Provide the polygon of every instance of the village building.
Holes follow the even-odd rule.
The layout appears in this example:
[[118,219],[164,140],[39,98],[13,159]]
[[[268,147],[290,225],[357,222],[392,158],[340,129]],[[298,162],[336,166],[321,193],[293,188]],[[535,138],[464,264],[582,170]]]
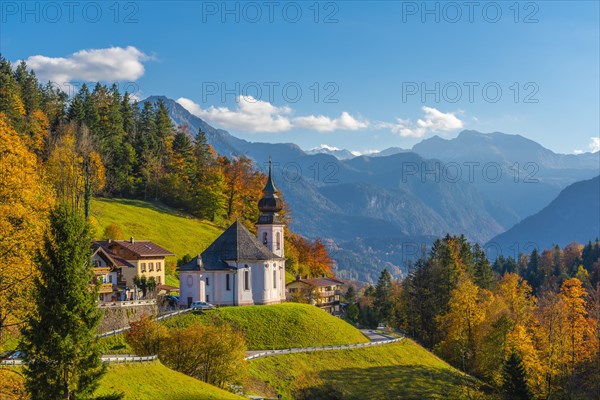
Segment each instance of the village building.
[[[153,278],[158,288],[165,283],[165,258],[175,254],[150,241],[136,241],[133,237],[129,240],[118,240],[96,241],[92,243],[93,252],[92,257],[92,262],[95,276],[102,281],[100,289],[100,301],[112,301],[133,300],[137,298],[134,282],[134,278],[144,276],[148,279]],[[111,284],[113,289],[108,291]]]
[[333,278],[325,277],[301,279],[298,275],[295,280],[287,284],[288,300],[307,302],[314,305],[335,316],[339,316],[342,312],[340,298],[343,282]]
[[279,213],[283,208],[283,202],[277,195],[278,191],[273,182],[271,164],[270,160],[268,180],[263,191],[263,196],[257,204],[261,214],[256,224],[258,236],[255,236],[237,220],[214,241],[206,250],[179,269],[180,277],[180,305],[189,307],[194,301],[203,301],[218,305],[252,305],[275,304],[285,301],[284,221]]

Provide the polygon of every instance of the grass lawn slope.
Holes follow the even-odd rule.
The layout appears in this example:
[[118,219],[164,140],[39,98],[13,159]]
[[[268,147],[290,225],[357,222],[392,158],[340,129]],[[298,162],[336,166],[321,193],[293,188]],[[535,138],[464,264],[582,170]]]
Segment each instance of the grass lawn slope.
[[469,398],[463,383],[477,386],[476,380],[460,372],[409,339],[394,344],[360,349],[316,352],[277,356],[257,359],[250,362],[250,382],[246,389],[250,392],[273,397],[277,394],[282,394],[284,399],[302,398],[314,400],[325,399],[359,399],[380,400],[401,399],[405,400],[442,399],[454,399]]
[[159,361],[148,363],[116,364],[111,365],[102,380],[96,395],[106,395],[115,392],[125,394],[125,400],[150,400],[159,399],[182,400],[234,400],[243,398],[200,381],[165,367]]
[[196,321],[200,321],[204,323],[218,323],[222,321],[229,323],[244,333],[247,340],[249,349],[277,349],[293,347],[302,347],[361,343],[368,342],[367,338],[358,330],[348,323],[321,310],[315,306],[295,303],[283,303],[283,304],[263,306],[225,307],[205,312],[195,312],[171,318],[165,321],[165,325],[172,327],[177,326],[186,326]]
[[[174,263],[186,254],[196,255],[207,247],[222,233],[223,229],[209,222],[194,218],[162,205],[137,200],[117,199],[94,199],[92,203],[91,214],[97,222],[97,228],[95,234],[95,239],[101,239],[105,228],[112,223],[118,225],[123,231],[124,239],[128,239],[132,236],[140,240],[150,240],[172,252],[177,256],[167,258],[167,263]],[[178,287],[178,281],[173,275],[167,275],[167,283]]]

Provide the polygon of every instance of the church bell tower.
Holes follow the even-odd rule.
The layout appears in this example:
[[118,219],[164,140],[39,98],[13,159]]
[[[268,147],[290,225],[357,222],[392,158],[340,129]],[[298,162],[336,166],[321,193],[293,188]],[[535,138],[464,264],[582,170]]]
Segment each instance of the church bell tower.
[[258,201],[258,207],[261,213],[257,223],[257,234],[258,238],[271,252],[280,257],[284,258],[284,224],[282,216],[278,214],[283,208],[283,201],[277,196],[278,190],[274,184],[272,176],[272,162],[269,157],[269,170],[268,179],[264,189],[262,190],[263,194],[262,198]]

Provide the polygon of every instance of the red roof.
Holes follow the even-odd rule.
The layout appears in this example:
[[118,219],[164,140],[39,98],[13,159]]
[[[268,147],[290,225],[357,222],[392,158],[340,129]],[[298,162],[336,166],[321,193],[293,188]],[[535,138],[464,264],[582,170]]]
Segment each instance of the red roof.
[[334,278],[322,277],[317,278],[297,279],[287,284],[289,285],[295,282],[300,282],[309,285],[317,287],[333,286],[338,285],[343,285],[343,282]]
[[174,256],[173,253],[150,241],[127,240],[114,240],[110,241],[103,241],[95,242],[104,248],[108,248],[111,244],[116,244],[132,252],[138,256],[142,257],[147,256]]

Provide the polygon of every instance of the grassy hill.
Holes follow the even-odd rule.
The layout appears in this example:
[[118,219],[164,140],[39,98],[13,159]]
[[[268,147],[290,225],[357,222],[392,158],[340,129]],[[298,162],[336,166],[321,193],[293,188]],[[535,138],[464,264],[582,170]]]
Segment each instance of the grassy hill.
[[249,349],[276,349],[292,347],[306,347],[316,345],[329,345],[361,343],[369,341],[362,333],[348,323],[321,310],[315,306],[295,303],[284,303],[279,305],[236,307],[225,307],[205,312],[195,312],[171,318],[165,321],[166,326],[186,326],[197,321],[205,323],[218,323],[222,321],[232,324],[243,332],[247,340]]
[[[99,396],[115,393],[124,393],[124,400],[149,400],[160,399],[183,400],[239,400],[243,398],[168,368],[158,361],[145,363],[109,364],[106,374],[102,377],[98,388],[95,394]],[[0,374],[0,378],[8,379],[17,379],[22,386],[23,376],[20,374]],[[1,396],[4,382],[0,379],[0,398],[5,398]],[[22,367],[6,367],[20,372]]]
[[161,399],[184,400],[234,400],[243,398],[168,368],[158,362],[131,364],[118,364],[110,365],[107,373],[102,379],[97,394],[106,395],[115,392],[125,394],[125,400],[146,400]]
[[[123,239],[127,239],[132,236],[141,240],[150,240],[172,252],[177,256],[167,258],[167,264],[175,265],[176,261],[186,254],[194,256],[206,248],[219,236],[223,229],[207,221],[203,221],[181,213],[164,205],[136,200],[120,199],[94,199],[92,203],[91,214],[96,223],[95,239],[101,239],[105,228],[110,224],[117,224],[122,230],[124,235]],[[170,274],[167,278],[167,284],[178,286],[178,282],[174,275]]]
[[412,341],[407,339],[399,343],[368,348],[336,351],[327,351],[276,356],[259,359],[250,362],[250,381],[246,387],[249,392],[272,397],[281,393],[284,399],[303,398],[314,400],[333,398],[347,400],[361,399],[380,400],[401,399],[406,400],[480,398],[468,396],[468,386],[472,395],[476,392],[480,394],[476,380],[460,372]]

